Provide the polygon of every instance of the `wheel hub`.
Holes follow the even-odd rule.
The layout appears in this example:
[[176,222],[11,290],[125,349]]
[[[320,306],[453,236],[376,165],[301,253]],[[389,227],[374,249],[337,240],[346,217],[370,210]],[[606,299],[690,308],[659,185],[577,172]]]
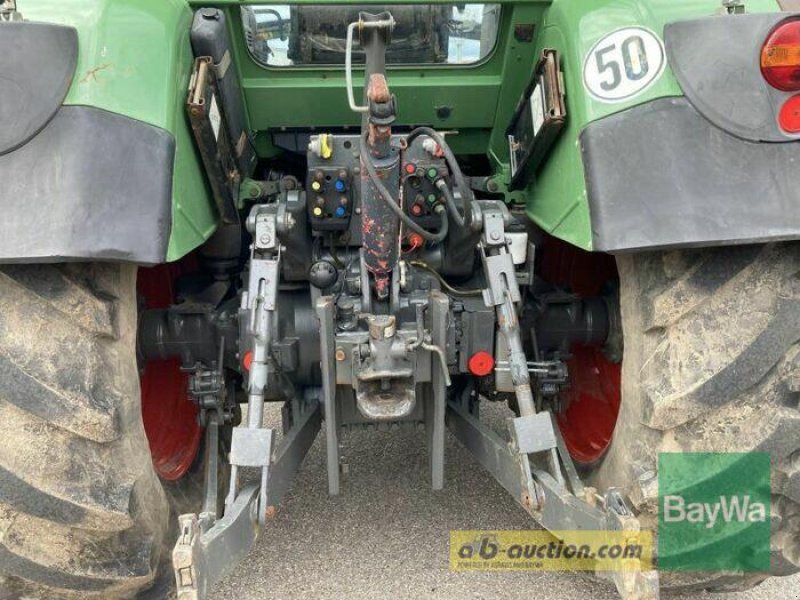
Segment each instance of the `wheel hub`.
[[[621,402],[621,363],[610,362],[601,348],[575,345],[571,349],[572,358],[567,362],[570,385],[561,392],[562,409],[557,416],[558,424],[568,450],[576,463],[587,465],[597,462],[604,455],[612,440]],[[548,282],[563,287],[584,298],[600,295],[607,284],[617,278],[615,258],[604,254],[584,252],[556,238],[547,238],[542,257],[542,276]]]

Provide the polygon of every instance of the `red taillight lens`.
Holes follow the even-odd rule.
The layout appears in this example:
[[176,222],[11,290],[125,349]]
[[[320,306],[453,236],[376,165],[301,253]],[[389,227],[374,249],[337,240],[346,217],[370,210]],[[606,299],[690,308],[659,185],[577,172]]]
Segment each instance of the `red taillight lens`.
[[794,96],[784,103],[779,114],[779,123],[784,131],[795,134],[800,133],[800,95],[798,96]]
[[762,50],[761,57],[761,68],[763,76],[770,85],[780,90],[787,91],[800,91],[800,18],[782,23],[771,33]]

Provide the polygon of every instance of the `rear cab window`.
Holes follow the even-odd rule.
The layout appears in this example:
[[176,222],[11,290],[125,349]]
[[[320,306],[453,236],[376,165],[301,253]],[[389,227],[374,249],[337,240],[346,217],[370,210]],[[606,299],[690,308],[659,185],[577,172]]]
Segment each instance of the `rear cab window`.
[[[396,23],[386,58],[387,64],[402,65],[467,65],[479,63],[490,55],[497,41],[500,10],[499,4],[437,4],[424,5],[308,5],[266,4],[241,7],[241,13],[248,50],[255,61],[264,66],[278,68],[345,64],[346,26],[358,19],[360,11],[375,14],[385,11],[390,11]],[[353,52],[353,63],[363,63],[365,56],[356,43]]]

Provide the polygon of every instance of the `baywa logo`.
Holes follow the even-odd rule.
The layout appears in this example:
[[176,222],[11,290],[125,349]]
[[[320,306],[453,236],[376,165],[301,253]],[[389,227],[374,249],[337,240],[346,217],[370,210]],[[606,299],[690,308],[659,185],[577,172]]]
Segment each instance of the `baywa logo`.
[[766,522],[768,508],[764,503],[752,501],[749,495],[742,496],[720,497],[717,503],[702,503],[698,502],[686,504],[685,498],[678,496],[665,496],[663,505],[664,523],[676,523],[686,521],[693,523],[702,523],[708,529],[713,528],[720,517],[727,524],[735,522],[743,523],[747,521],[754,523]]
[[658,565],[661,570],[692,571],[735,571],[764,572],[769,570],[770,556],[770,456],[764,453],[664,453],[659,456],[659,504]]

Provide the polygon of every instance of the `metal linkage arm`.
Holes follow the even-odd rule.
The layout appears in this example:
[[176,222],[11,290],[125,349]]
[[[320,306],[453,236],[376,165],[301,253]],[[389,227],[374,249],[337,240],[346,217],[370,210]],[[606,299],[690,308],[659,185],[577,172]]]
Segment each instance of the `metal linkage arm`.
[[[250,355],[247,384],[248,398],[248,424],[233,429],[230,454],[231,476],[223,517],[216,520],[218,419],[216,414],[208,423],[206,441],[208,445],[204,513],[179,516],[181,535],[172,553],[179,600],[202,600],[216,583],[244,558],[254,542],[259,531],[287,489],[320,428],[321,412],[319,397],[293,398],[287,402],[291,419],[280,442],[273,452],[274,430],[262,426],[265,391],[277,369],[271,356],[278,284],[280,273],[280,243],[276,235],[276,212],[255,207],[247,224],[254,236],[247,290],[243,293],[240,314],[240,349]],[[261,470],[260,482],[247,484],[240,489],[238,476],[240,468],[256,468]]]
[[[504,440],[488,426],[484,425],[470,409],[466,400],[448,402],[447,424],[455,436],[539,524],[547,530],[556,532],[583,531],[639,531],[639,524],[617,490],[610,489],[604,498],[598,497],[592,488],[584,488],[564,447],[556,426],[550,421],[550,432],[544,426],[545,420],[539,421],[540,429],[536,435],[526,438],[537,442],[542,449],[554,442],[565,476],[561,481],[545,469],[531,469],[528,455]],[[613,581],[624,600],[657,600],[659,596],[658,576],[656,571],[620,571],[598,574]],[[527,472],[520,472],[520,459],[529,467]],[[535,416],[551,419],[551,414],[544,412]],[[524,450],[536,450],[529,447]]]
[[481,202],[482,229],[480,246],[482,263],[487,285],[483,292],[484,301],[487,307],[494,307],[497,315],[498,327],[506,343],[508,352],[508,364],[521,416],[534,415],[536,411],[530,383],[527,360],[522,344],[517,309],[517,304],[521,299],[512,257],[507,246],[505,231],[505,223],[508,217],[508,211],[501,202]]
[[248,421],[246,427],[238,427],[233,430],[230,458],[231,464],[230,490],[226,499],[226,508],[230,509],[235,500],[238,486],[238,472],[240,467],[251,467],[262,468],[258,516],[259,522],[264,524],[266,518],[268,473],[272,447],[273,430],[263,428],[263,415],[265,395],[269,374],[275,369],[271,354],[276,314],[278,285],[280,277],[280,243],[277,237],[276,210],[262,211],[256,206],[247,222],[254,239],[251,256],[247,291],[242,294],[242,303],[240,311],[241,347],[250,357],[247,381],[248,403]]
[[[179,516],[180,535],[173,551],[173,565],[178,591],[178,600],[203,600],[216,584],[246,557],[260,530],[259,517],[262,491],[266,490],[267,513],[272,513],[286,491],[320,429],[321,407],[317,398],[292,399],[292,423],[275,450],[268,455],[269,464],[266,488],[263,483],[249,483],[239,490],[231,504],[227,506],[223,517],[217,521],[212,513],[188,514]],[[206,488],[206,497],[210,496],[214,491]]]
[[360,17],[358,21],[350,23],[347,28],[346,39],[345,64],[345,75],[348,104],[352,111],[360,113],[365,113],[369,112],[369,105],[357,105],[354,96],[352,78],[352,53],[354,33],[357,28],[360,32],[365,29],[384,29],[390,32],[394,29],[395,23],[390,14],[387,19],[374,20],[370,21],[364,19]]
[[[531,476],[528,455],[535,452],[547,452],[553,473],[559,483],[563,483],[554,441],[551,437],[540,437],[544,433],[552,430],[549,415],[537,414],[533,395],[527,358],[523,348],[517,306],[521,298],[512,257],[508,248],[505,233],[505,225],[509,217],[506,206],[499,202],[482,201],[480,205],[481,231],[480,249],[487,288],[482,291],[486,306],[495,308],[498,326],[506,345],[508,367],[520,414],[518,418],[509,421],[509,430],[516,449],[522,478],[527,482]],[[532,493],[528,500],[535,504],[536,500]]]
[[[504,228],[507,220],[507,211],[501,203],[484,201],[479,203],[482,232],[480,246],[487,288],[482,292],[486,306],[495,308],[499,329],[507,345],[508,365],[520,415],[508,420],[509,442],[504,441],[493,430],[481,423],[468,398],[462,398],[448,403],[448,424],[454,434],[461,442],[535,520],[547,530],[562,532],[589,530],[638,530],[638,522],[616,490],[609,490],[605,498],[598,497],[594,489],[584,487],[571,460],[557,426],[550,412],[536,412],[527,359],[522,345],[517,307],[520,295],[513,262],[507,246]],[[610,574],[621,595],[628,600],[652,600],[658,597],[658,579],[655,571],[621,571]]]

